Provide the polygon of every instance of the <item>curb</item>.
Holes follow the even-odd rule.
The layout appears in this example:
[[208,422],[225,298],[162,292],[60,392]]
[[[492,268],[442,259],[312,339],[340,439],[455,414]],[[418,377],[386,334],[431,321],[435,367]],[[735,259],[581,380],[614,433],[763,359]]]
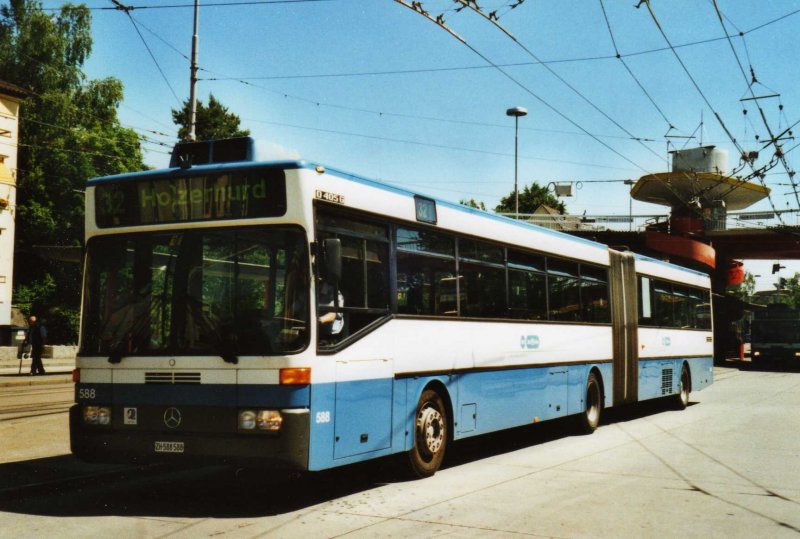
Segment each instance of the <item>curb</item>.
[[41,385],[51,385],[68,383],[72,383],[72,377],[71,373],[66,373],[62,374],[58,374],[33,377],[31,376],[13,375],[13,377],[18,379],[8,380],[3,380],[3,376],[0,376],[0,387],[32,386]]

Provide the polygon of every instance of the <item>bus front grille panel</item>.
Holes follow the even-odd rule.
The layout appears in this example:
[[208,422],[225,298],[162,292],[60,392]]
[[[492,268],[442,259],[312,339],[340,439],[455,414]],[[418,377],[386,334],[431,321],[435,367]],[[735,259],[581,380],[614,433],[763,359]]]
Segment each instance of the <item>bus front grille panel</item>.
[[673,379],[673,369],[672,368],[668,369],[662,369],[662,383],[661,385],[662,395],[668,395],[672,393]]
[[157,372],[145,372],[145,384],[201,384],[201,373],[197,372],[168,372],[161,371]]

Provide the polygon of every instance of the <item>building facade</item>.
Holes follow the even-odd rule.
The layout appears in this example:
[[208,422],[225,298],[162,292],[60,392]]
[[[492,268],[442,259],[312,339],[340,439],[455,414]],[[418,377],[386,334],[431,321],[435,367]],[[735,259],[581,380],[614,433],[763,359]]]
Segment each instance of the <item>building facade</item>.
[[17,156],[20,103],[27,93],[22,89],[0,80],[0,343],[8,339],[8,334],[12,321],[11,311],[15,242],[16,196]]

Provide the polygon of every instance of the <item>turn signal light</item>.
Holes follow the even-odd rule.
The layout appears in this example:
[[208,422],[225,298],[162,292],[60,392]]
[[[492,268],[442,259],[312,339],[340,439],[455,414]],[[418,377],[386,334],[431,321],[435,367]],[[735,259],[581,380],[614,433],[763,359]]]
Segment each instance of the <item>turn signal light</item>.
[[284,368],[280,370],[280,385],[309,385],[311,382],[311,368]]

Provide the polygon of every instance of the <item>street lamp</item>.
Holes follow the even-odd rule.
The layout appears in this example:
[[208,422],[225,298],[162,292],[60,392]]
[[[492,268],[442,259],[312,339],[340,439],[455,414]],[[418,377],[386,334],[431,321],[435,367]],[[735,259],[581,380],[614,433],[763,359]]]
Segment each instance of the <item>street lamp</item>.
[[[632,231],[633,224],[632,213],[632,195],[631,197],[629,193],[629,231]],[[623,183],[630,186],[635,185],[636,181],[632,179],[626,179]]]
[[515,218],[519,218],[519,207],[518,184],[518,122],[519,118],[527,115],[527,109],[520,107],[515,107],[507,109],[506,114],[515,118],[515,162],[514,185],[515,207]]

